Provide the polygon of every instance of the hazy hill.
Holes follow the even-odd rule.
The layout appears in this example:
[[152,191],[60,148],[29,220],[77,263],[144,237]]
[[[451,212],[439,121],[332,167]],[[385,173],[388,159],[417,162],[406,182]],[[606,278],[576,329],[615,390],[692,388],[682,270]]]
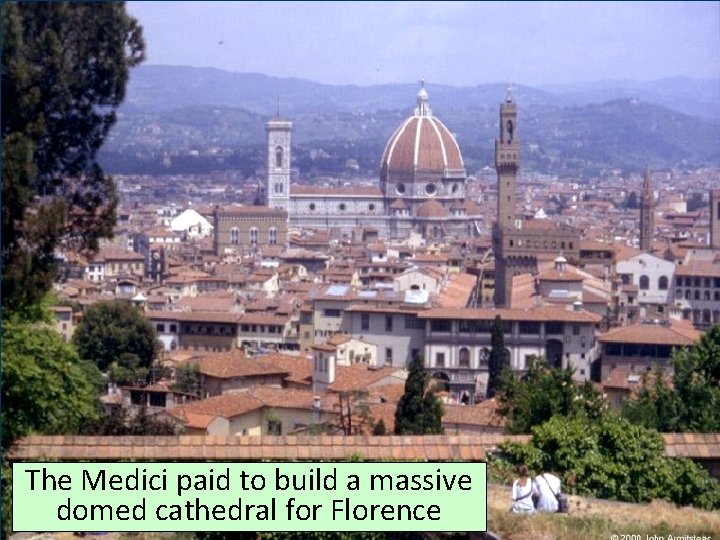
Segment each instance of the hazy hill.
[[[197,172],[219,168],[240,168],[249,173],[261,165],[265,121],[276,112],[277,96],[281,95],[281,113],[294,122],[293,137],[295,164],[304,172],[341,173],[348,158],[357,159],[364,174],[376,174],[382,149],[390,134],[413,109],[418,85],[331,86],[298,79],[281,79],[258,74],[230,73],[214,69],[160,66],[143,66],[133,71],[126,101],[103,154],[107,168],[115,172],[160,172],[170,167],[175,173],[188,166]],[[587,175],[604,168],[642,169],[648,162],[654,167],[720,165],[720,125],[706,118],[695,117],[634,95],[643,90],[658,101],[667,100],[699,107],[702,99],[712,99],[712,87],[686,79],[673,79],[661,84],[616,82],[553,87],[554,92],[522,86],[512,90],[520,108],[520,133],[524,165],[538,171]],[[493,141],[497,133],[497,109],[507,90],[504,84],[489,84],[468,88],[428,85],[433,112],[456,134],[470,173],[492,162]],[[589,104],[584,101],[605,96],[614,98]],[[190,154],[196,158],[189,161],[179,157]]]

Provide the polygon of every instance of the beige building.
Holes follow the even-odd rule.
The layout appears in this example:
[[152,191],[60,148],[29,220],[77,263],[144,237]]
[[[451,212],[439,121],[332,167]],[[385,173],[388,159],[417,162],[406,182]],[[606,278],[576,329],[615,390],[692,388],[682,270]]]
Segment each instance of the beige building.
[[245,252],[255,252],[262,246],[276,245],[285,246],[287,241],[287,212],[282,209],[270,208],[262,206],[232,206],[223,208],[217,207],[214,212],[214,240],[215,254],[219,256],[228,253],[241,254]]

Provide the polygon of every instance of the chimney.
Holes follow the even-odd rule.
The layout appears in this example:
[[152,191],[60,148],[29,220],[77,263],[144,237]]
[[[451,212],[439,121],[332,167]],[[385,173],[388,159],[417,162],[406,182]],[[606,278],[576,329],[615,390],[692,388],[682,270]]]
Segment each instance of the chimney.
[[583,302],[579,300],[576,300],[573,304],[573,311],[574,311],[578,312],[582,310],[583,306]]

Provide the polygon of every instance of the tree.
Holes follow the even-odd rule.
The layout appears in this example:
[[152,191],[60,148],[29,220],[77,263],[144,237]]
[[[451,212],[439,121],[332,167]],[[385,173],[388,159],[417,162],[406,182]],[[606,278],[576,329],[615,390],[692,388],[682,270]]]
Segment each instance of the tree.
[[82,434],[87,435],[112,436],[143,435],[175,435],[179,429],[170,421],[155,415],[148,415],[146,407],[141,407],[135,415],[128,414],[127,409],[122,408],[87,424],[82,429]]
[[672,361],[674,370],[673,379],[673,389],[669,388],[659,371],[651,381],[646,377],[636,397],[623,403],[623,416],[642,425],[664,431],[720,431],[720,416],[717,412],[720,408],[720,327],[714,326],[691,347],[674,351]]
[[3,252],[2,300],[4,308],[16,310],[39,301],[50,288],[55,272],[55,252],[58,248],[90,252],[97,250],[99,238],[111,236],[115,220],[116,195],[113,180],[106,176],[97,161],[97,153],[116,118],[115,112],[123,99],[130,68],[143,60],[144,50],[141,27],[126,13],[124,3],[51,3],[11,2],[2,4],[2,129],[3,147],[2,226]]
[[43,324],[5,320],[3,324],[2,361],[2,448],[6,449],[15,439],[32,433],[51,434],[77,433],[83,425],[99,416],[99,404],[96,384],[100,376],[96,368],[81,360],[72,346],[63,342],[58,333],[51,327]]
[[546,422],[533,428],[531,442],[525,445],[513,443],[502,445],[508,459],[514,463],[523,463],[533,470],[554,470],[566,479],[574,478],[573,490],[580,494],[633,502],[644,502],[660,498],[680,504],[690,504],[709,509],[720,507],[720,484],[698,465],[687,459],[665,458],[663,438],[657,431],[635,425],[613,413],[607,412],[592,420],[582,416],[570,418],[557,415]]
[[491,348],[488,363],[488,367],[489,373],[487,391],[487,397],[490,398],[494,397],[500,385],[501,376],[504,370],[509,367],[508,355],[504,343],[504,335],[501,317],[497,315],[491,329]]
[[385,424],[383,419],[381,419],[374,425],[373,429],[372,434],[376,436],[381,436],[386,435],[387,431]]
[[423,366],[423,361],[421,357],[415,357],[410,363],[408,376],[405,385],[405,391],[397,406],[395,420],[395,433],[419,435],[426,434],[441,434],[443,431],[441,422],[443,413],[442,404],[435,394],[431,379],[426,373]]
[[569,369],[548,368],[544,358],[532,357],[529,362],[528,371],[520,378],[509,370],[504,371],[499,397],[502,412],[509,420],[506,429],[509,433],[529,433],[532,428],[545,422],[554,416],[570,417],[581,415],[591,418],[596,418],[604,411],[606,406],[602,396],[588,383],[578,387],[573,380],[573,371]]
[[171,390],[199,396],[200,394],[199,369],[197,363],[187,363],[176,368],[175,375],[175,383],[170,386]]
[[138,369],[148,369],[159,352],[160,347],[154,327],[137,308],[126,302],[120,301],[103,301],[90,307],[74,333],[73,340],[81,357],[95,363],[101,371],[105,371],[111,368],[116,371],[123,368],[136,373]]
[[628,209],[637,209],[639,208],[638,197],[636,192],[635,191],[631,191],[628,196],[625,203],[625,207]]

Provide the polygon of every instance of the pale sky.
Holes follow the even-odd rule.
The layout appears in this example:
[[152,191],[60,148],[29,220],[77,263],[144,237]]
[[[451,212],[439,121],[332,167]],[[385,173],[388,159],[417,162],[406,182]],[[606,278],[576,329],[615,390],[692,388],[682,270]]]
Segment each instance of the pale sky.
[[509,82],[533,85],[609,79],[648,80],[682,75],[701,78],[720,77],[720,2],[285,2],[150,2],[127,2],[128,11],[143,24],[147,46],[147,64],[185,65],[307,79],[330,84],[354,84],[407,83],[423,78],[436,84],[471,85],[493,82]]

